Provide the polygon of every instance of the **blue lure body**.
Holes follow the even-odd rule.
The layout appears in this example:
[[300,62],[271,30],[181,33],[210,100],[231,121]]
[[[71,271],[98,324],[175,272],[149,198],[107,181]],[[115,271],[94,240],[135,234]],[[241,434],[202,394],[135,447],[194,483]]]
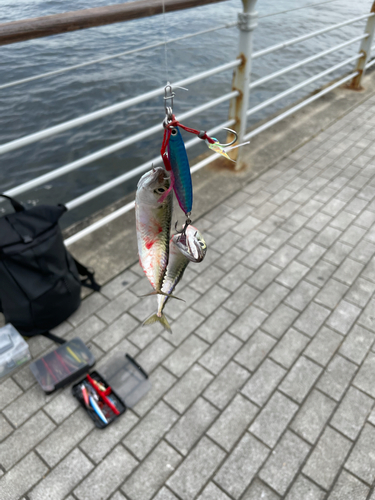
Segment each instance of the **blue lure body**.
[[188,158],[183,140],[180,131],[178,127],[174,127],[171,132],[168,145],[168,155],[171,166],[174,179],[173,178],[174,183],[173,188],[175,192],[178,203],[185,214],[189,214],[192,210],[193,198],[192,180]]

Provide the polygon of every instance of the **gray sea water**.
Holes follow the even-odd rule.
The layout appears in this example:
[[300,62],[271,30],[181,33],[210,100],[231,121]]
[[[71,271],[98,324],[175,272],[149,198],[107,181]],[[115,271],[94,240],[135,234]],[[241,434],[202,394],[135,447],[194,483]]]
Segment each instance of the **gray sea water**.
[[[167,45],[167,65],[164,46],[39,80],[0,90],[0,144],[68,120],[164,85],[167,79],[173,82],[232,60],[237,56],[238,33],[236,28],[230,28]],[[0,47],[0,85],[12,81],[172,38],[234,21],[243,4],[238,0],[229,1],[155,17],[101,27]],[[0,156],[0,192],[85,156],[159,122],[164,118],[163,99],[159,97],[66,132]],[[276,16],[270,14],[309,3],[313,0],[258,0],[257,9],[261,17],[254,33],[254,45],[256,50],[305,34],[368,12],[372,4],[372,0],[341,0]],[[156,156],[160,149],[161,137],[160,133],[21,195],[20,200],[32,203],[64,203]],[[252,70],[253,80],[363,33],[365,20],[254,60]],[[0,23],[115,3],[114,0],[64,0],[0,0]],[[250,107],[358,52],[358,42],[255,89],[251,95]],[[173,110],[178,114],[230,91],[232,72],[228,71],[189,86],[189,92],[178,91]],[[73,210],[64,216],[63,225],[68,225],[100,209],[134,190],[138,179],[136,178]],[[254,123],[352,68],[346,67],[250,117],[249,124]],[[208,129],[226,120],[229,105],[225,103],[205,113],[186,120],[186,124],[199,129]],[[191,160],[206,149],[202,145],[188,151]]]

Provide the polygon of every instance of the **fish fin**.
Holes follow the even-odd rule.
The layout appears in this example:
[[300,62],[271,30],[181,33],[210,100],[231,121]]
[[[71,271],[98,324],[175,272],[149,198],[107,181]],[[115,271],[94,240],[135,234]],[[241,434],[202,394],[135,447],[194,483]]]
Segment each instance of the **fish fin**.
[[139,298],[143,298],[149,296],[156,295],[160,295],[158,294],[165,296],[169,298],[173,298],[178,300],[186,302],[185,300],[175,296],[171,294],[166,293],[161,291],[154,290],[154,291],[144,295],[138,296]]
[[161,323],[164,328],[171,333],[172,333],[172,331],[168,321],[165,315],[162,313],[160,317],[156,314],[152,315],[143,322],[142,325],[143,326],[149,325],[154,323],[157,322]]

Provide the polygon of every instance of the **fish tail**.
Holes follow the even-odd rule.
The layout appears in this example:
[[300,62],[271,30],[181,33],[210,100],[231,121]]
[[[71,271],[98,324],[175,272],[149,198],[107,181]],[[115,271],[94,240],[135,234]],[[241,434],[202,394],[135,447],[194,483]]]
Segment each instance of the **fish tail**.
[[164,328],[171,333],[172,333],[172,331],[168,321],[166,317],[162,312],[160,317],[156,314],[151,315],[151,316],[144,321],[142,325],[143,326],[149,325],[154,323],[157,322],[161,323]]
[[145,295],[138,296],[139,298],[143,298],[149,296],[157,295],[161,295],[165,296],[169,298],[173,298],[185,302],[185,300],[175,296],[171,294],[169,294],[160,290],[159,291],[155,290]]

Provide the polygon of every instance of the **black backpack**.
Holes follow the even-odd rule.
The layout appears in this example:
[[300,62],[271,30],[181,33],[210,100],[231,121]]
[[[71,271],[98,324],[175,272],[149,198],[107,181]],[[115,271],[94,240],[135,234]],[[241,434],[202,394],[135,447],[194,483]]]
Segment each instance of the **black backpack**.
[[[75,260],[66,249],[58,221],[67,209],[64,205],[53,206],[43,205],[25,209],[23,205],[14,199],[0,194],[0,196],[10,200],[15,212],[0,218],[0,311],[4,314],[6,321],[12,323],[21,334],[28,337],[38,334],[43,334],[57,341],[62,340],[48,332],[69,317],[80,305],[81,284],[99,292],[100,286],[94,281],[94,273]],[[81,282],[79,274],[86,277]]]

